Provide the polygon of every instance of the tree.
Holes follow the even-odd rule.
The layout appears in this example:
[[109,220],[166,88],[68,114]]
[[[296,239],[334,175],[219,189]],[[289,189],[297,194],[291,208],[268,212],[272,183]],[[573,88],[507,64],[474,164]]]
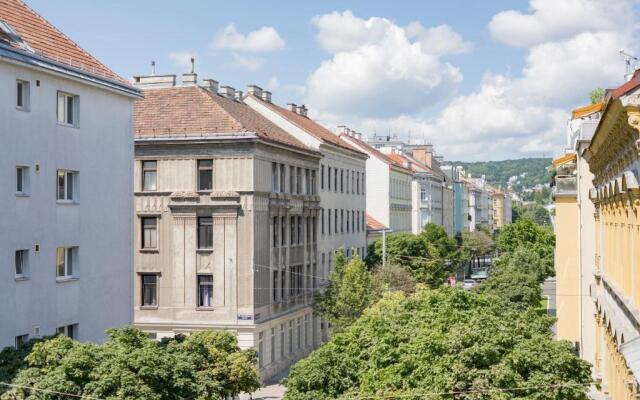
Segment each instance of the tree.
[[405,293],[414,293],[416,285],[416,280],[411,272],[407,268],[394,264],[389,264],[385,267],[381,266],[377,267],[372,273],[371,279],[373,288],[378,297],[382,297],[385,292],[392,291],[401,291]]
[[488,279],[474,289],[481,293],[490,293],[499,297],[513,306],[524,309],[538,305],[541,299],[541,293],[540,284],[535,274],[522,271],[509,265],[501,270],[492,272]]
[[[32,339],[27,342],[17,347],[10,346],[5,348],[0,351],[0,382],[10,383],[18,373],[27,366],[25,359],[32,349],[34,344],[43,340],[44,339]],[[8,387],[0,385],[0,395],[9,389]]]
[[499,250],[503,252],[514,252],[518,247],[522,247],[531,252],[535,252],[539,257],[545,268],[546,273],[545,277],[554,275],[554,260],[555,238],[549,227],[544,227],[537,224],[530,218],[526,217],[518,219],[515,223],[504,226],[496,238],[496,244]]
[[345,264],[340,253],[339,268],[334,269],[330,275],[329,280],[329,285],[324,293],[320,294],[315,305],[315,310],[332,325],[334,330],[338,331],[348,326],[362,314],[363,310],[369,306],[375,299],[375,294],[372,287],[370,274],[366,267],[365,263],[357,256]]
[[589,95],[590,97],[591,104],[596,104],[602,102],[604,99],[605,92],[604,89],[600,88],[596,88],[591,91]]
[[[457,288],[428,289],[422,286],[413,294],[408,296],[401,292],[388,293],[345,330],[332,336],[330,341],[294,366],[284,383],[287,389],[285,400],[373,398],[424,398],[431,394],[441,394],[433,397],[454,399],[511,398],[545,400],[586,400],[588,385],[591,381],[589,364],[574,355],[569,342],[552,340],[550,329],[553,321],[550,317],[536,313],[534,309],[523,309],[509,306],[504,300],[492,294],[463,291]],[[443,395],[453,391],[457,394]]]
[[[442,244],[442,237],[438,237],[435,244],[426,240],[424,235],[416,235],[409,233],[398,233],[387,236],[387,261],[404,267],[411,271],[417,282],[428,284],[432,286],[438,286],[443,284],[445,278],[451,271],[451,267],[453,264],[444,258],[437,247],[445,248]],[[370,246],[367,258],[367,262],[370,268],[374,268],[382,263],[382,240],[377,240]],[[445,239],[451,239],[455,245],[455,240],[448,237],[445,232]]]
[[62,336],[36,343],[26,359],[27,367],[19,371],[12,383],[16,386],[4,394],[2,399],[28,398],[32,395],[47,399],[61,399],[67,397],[47,394],[40,396],[44,392],[68,393],[80,397],[124,399],[128,398],[161,400],[182,398],[205,399],[236,395],[244,391],[253,391],[260,387],[259,375],[255,368],[256,354],[253,350],[240,350],[236,339],[231,333],[220,331],[206,331],[194,333],[188,337],[179,336],[173,339],[166,339],[160,343],[147,338],[143,332],[131,327],[108,330],[109,340],[103,344],[81,343]]
[[431,223],[425,225],[423,231],[418,235],[428,243],[434,246],[443,259],[453,264],[457,263],[459,257],[458,244],[456,240],[448,235],[442,226]]
[[460,258],[465,261],[468,262],[476,258],[476,257],[488,254],[493,250],[494,244],[490,235],[480,230],[462,233],[462,242],[460,250]]

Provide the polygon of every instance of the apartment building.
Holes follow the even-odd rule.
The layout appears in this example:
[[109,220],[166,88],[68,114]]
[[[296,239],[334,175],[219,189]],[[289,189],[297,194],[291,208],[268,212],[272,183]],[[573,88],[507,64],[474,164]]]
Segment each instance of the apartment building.
[[[640,234],[640,225],[638,221],[640,187],[638,183],[640,175],[640,158],[638,152],[640,117],[640,74],[637,70],[629,81],[608,93],[605,97],[602,115],[591,140],[583,154],[593,175],[593,187],[589,194],[595,206],[594,218],[595,234],[595,265],[594,270],[595,284],[588,293],[595,303],[595,359],[596,389],[603,395],[614,400],[630,399],[638,397],[640,377],[640,312],[640,274],[637,269],[640,264],[640,253],[638,249]],[[584,241],[581,246],[588,246],[590,242]]]
[[369,156],[366,165],[366,177],[365,181],[366,193],[366,213],[394,232],[411,232],[412,228],[411,219],[411,188],[413,177],[413,172],[392,159],[387,155],[363,141],[361,134],[345,128],[339,137],[348,144]]
[[593,216],[595,211],[593,202],[588,197],[593,188],[593,177],[583,153],[588,147],[593,134],[598,123],[603,105],[600,103],[579,108],[573,111],[567,129],[567,146],[563,156],[553,161],[553,167],[556,173],[552,192],[556,210],[554,227],[556,235],[555,266],[557,300],[556,298],[557,326],[557,337],[574,343],[581,357],[595,365],[595,320],[596,308],[591,296],[595,287],[595,224]]
[[0,153],[0,182],[4,189],[0,193],[0,263],[3,267],[0,273],[0,348],[21,343],[31,338],[62,333],[79,340],[100,342],[105,339],[105,329],[132,323],[132,167],[133,151],[132,128],[133,101],[141,96],[139,92],[22,2],[18,0],[0,0],[0,93],[0,116],[3,144]]
[[494,230],[497,230],[512,222],[512,201],[510,192],[498,189],[494,189],[491,194],[493,211],[492,226]]
[[[135,84],[144,88],[145,99],[137,103],[135,109],[135,297],[135,324],[152,336],[158,338],[205,329],[224,329],[236,333],[241,348],[255,347],[259,355],[259,369],[264,380],[279,373],[312,350],[327,336],[326,326],[312,313],[313,294],[318,285],[318,239],[320,201],[317,190],[321,155],[244,103],[242,92],[208,79],[199,85],[196,74],[183,74],[181,84],[177,84],[175,75],[134,77]],[[262,100],[270,102],[271,93],[264,90]]]
[[325,281],[331,269],[333,255],[339,248],[344,248],[348,258],[357,253],[363,259],[367,250],[366,231],[366,163],[368,155],[348,144],[326,128],[308,117],[308,110],[304,105],[288,104],[286,109],[262,98],[263,89],[251,84],[244,102],[270,121],[307,146],[321,153],[323,157],[320,163],[318,183],[320,199],[319,232],[318,246],[320,279]]

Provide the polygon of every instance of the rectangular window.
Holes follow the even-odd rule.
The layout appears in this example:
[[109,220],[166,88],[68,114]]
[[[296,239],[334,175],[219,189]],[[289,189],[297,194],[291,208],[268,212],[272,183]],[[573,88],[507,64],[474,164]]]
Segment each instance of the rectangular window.
[[349,233],[350,224],[349,221],[350,221],[349,214],[349,210],[347,210],[346,215],[346,232]]
[[303,244],[303,221],[303,217],[299,216],[297,219],[297,236],[298,244],[301,245]]
[[296,326],[297,332],[297,348],[300,349],[301,349],[301,318],[299,318],[298,317]]
[[142,191],[157,191],[157,161],[153,161],[142,161]]
[[296,192],[297,194],[301,194],[303,193],[302,182],[302,168],[298,167],[296,171]]
[[278,173],[278,164],[274,162],[272,164],[272,191],[274,192],[278,192],[278,186],[279,182]]
[[286,183],[286,171],[285,173],[286,168],[284,164],[282,164],[279,166],[280,170],[280,177],[279,175],[280,181],[280,191],[283,193],[287,192],[286,191],[286,187],[285,189]]
[[278,275],[278,271],[273,271],[273,289],[272,287],[273,293],[273,301],[275,302],[277,301],[278,291],[278,286],[279,280]]
[[295,184],[295,179],[296,175],[295,171],[295,167],[291,166],[290,165],[289,172],[289,193],[294,194],[295,194],[296,185]]
[[79,96],[77,96],[61,92],[58,92],[57,97],[57,119],[58,123],[66,125],[74,126],[78,126],[78,120]]
[[331,178],[331,172],[332,168],[331,167],[327,167],[327,188],[329,192],[331,189],[331,183],[332,179]]
[[340,232],[343,233],[344,233],[344,211],[342,208],[340,211]]
[[18,110],[25,111],[29,111],[30,105],[30,84],[28,81],[18,80],[16,82],[16,106]]
[[213,307],[213,275],[197,275],[198,293],[198,307]]
[[285,329],[284,324],[281,324],[280,329],[280,350],[281,358],[284,358],[285,356]]
[[280,243],[279,240],[278,233],[279,235],[279,229],[278,224],[279,218],[277,217],[273,217],[273,246],[274,248],[278,247]]
[[141,219],[142,230],[142,234],[141,243],[142,249],[155,249],[158,247],[157,234],[157,217],[145,217]]
[[338,169],[336,168],[334,168],[334,191],[338,192]]
[[271,363],[275,363],[275,359],[276,349],[275,350],[276,343],[276,339],[275,328],[271,328],[270,343],[270,347]]
[[144,307],[154,307],[158,305],[157,287],[158,287],[158,274],[141,274],[141,305]]
[[197,239],[198,249],[213,249],[213,222],[212,217],[198,217],[197,221],[198,225],[198,237]]
[[321,190],[324,190],[325,174],[325,166],[323,165],[321,165],[320,176],[320,182]]
[[332,212],[330,208],[328,211],[328,216],[327,220],[328,226],[327,225],[328,231],[327,229],[328,234],[331,234],[332,232],[331,228],[332,224]]
[[25,345],[28,341],[29,339],[29,335],[27,334],[23,334],[25,335],[20,335],[15,337],[15,346],[16,348],[20,348]]
[[213,160],[197,160],[198,178],[198,190],[203,191],[208,191],[212,190],[213,176]]
[[296,228],[296,218],[295,216],[291,216],[290,219],[290,246],[292,246],[296,244],[297,242],[295,238]]
[[75,339],[77,338],[77,334],[78,324],[70,324],[72,325],[61,326],[63,327],[58,327],[56,330],[56,334],[63,335],[68,337],[71,339]]
[[75,189],[77,177],[77,173],[69,171],[61,170],[57,170],[57,201],[74,201],[76,196]]
[[356,175],[357,183],[356,181],[357,189],[357,193],[359,196],[360,192],[360,172],[357,172]]
[[355,211],[352,210],[351,213],[351,231],[354,232],[355,232]]
[[263,334],[261,331],[258,336],[258,364],[259,368],[263,368],[264,364],[264,349],[263,338]]
[[317,217],[313,217],[312,220],[312,237],[313,243],[316,243],[317,241]]
[[334,233],[337,234],[338,234],[338,209],[335,209],[334,212]]
[[350,189],[349,188],[349,178],[350,172],[349,170],[345,170],[346,174],[346,182],[345,186],[346,186],[345,192],[348,194]]
[[324,235],[325,233],[325,218],[324,209],[322,209],[321,212],[321,235]]
[[285,268],[281,273],[281,287],[280,285],[281,291],[281,300],[283,300],[285,299],[286,289],[285,291],[286,285],[286,266]]
[[340,192],[343,193],[344,193],[344,170],[342,169],[340,169]]
[[293,351],[293,321],[289,321],[288,333],[289,341],[289,353],[290,355]]
[[355,183],[354,171],[351,171],[350,176],[351,174],[351,193],[354,194],[355,192],[355,188],[354,181]]
[[16,194],[21,195],[28,195],[29,191],[29,168],[24,166],[17,166],[16,169]]
[[283,216],[281,218],[281,230],[280,228],[281,234],[281,245],[282,247],[286,246],[286,218],[287,217]]
[[305,187],[305,194],[307,195],[311,195],[311,182],[310,171],[309,169],[305,169],[304,179],[305,183],[304,185]]
[[56,264],[56,277],[69,277],[73,276],[75,266],[77,257],[77,253],[78,249],[77,247],[57,247]]
[[18,278],[23,277],[27,275],[28,251],[29,250],[17,250],[15,253],[15,276]]

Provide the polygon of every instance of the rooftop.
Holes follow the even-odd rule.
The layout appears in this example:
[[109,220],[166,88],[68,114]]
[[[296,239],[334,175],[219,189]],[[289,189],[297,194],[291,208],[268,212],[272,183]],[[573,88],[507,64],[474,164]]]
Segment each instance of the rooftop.
[[601,111],[604,107],[604,103],[600,102],[600,103],[591,104],[576,108],[572,112],[572,119],[581,118]]
[[236,100],[225,97],[198,86],[179,86],[172,87],[144,90],[145,99],[136,102],[134,110],[135,128],[136,138],[179,135],[184,136],[210,136],[249,133],[255,134],[261,139],[297,148],[310,152],[315,152],[255,111],[248,106]]
[[353,136],[341,133],[340,138],[348,143],[352,144],[356,146],[363,151],[371,156],[376,158],[392,167],[393,167],[407,173],[413,173],[410,169],[405,168],[402,164],[395,161],[389,157],[365,142]]
[[370,230],[377,231],[388,230],[389,228],[384,225],[370,215],[366,213],[366,219],[367,229]]
[[35,54],[60,64],[66,65],[100,77],[126,84],[128,82],[115,73],[82,48],[20,0],[0,0],[0,23],[4,22],[5,28],[0,30],[0,47],[7,46],[28,54]]

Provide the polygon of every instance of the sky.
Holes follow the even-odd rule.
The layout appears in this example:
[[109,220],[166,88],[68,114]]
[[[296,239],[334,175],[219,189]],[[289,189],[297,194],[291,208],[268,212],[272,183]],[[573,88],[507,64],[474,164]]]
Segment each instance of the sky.
[[212,78],[242,91],[251,83],[273,92],[273,100],[281,106],[291,102],[308,106],[310,116],[334,131],[338,125],[346,125],[364,135],[396,135],[409,141],[434,143],[437,152],[449,160],[491,160],[558,155],[562,151],[570,109],[589,103],[589,91],[595,87],[612,88],[624,82],[625,65],[618,52],[622,49],[638,56],[638,0],[504,0],[284,1],[245,0],[223,1],[114,0],[106,2],[79,0],[26,0],[27,4],[121,76],[149,75],[153,59],[158,74],[181,74],[190,70],[189,58],[195,57],[199,79]]

